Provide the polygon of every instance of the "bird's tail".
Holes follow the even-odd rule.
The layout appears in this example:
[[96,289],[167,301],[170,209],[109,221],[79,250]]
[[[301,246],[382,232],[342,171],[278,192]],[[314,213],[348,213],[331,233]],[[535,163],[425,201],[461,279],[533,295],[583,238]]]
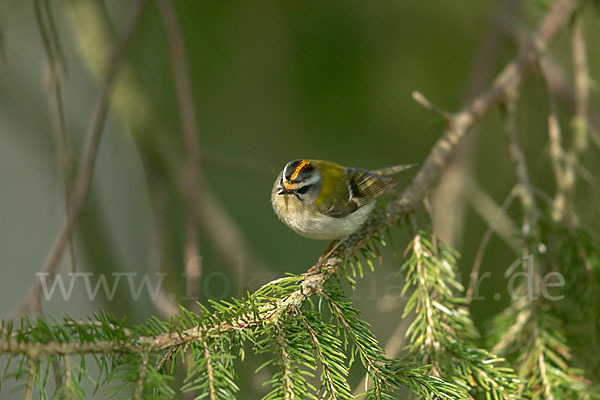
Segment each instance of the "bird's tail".
[[370,172],[380,175],[392,175],[413,167],[417,165],[418,164],[402,164],[404,165],[399,165],[388,167],[377,169]]

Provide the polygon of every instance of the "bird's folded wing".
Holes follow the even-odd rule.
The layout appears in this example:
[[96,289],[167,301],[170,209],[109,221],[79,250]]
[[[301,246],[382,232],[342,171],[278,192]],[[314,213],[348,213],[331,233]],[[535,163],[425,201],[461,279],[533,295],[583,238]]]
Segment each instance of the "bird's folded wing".
[[363,206],[370,203],[383,194],[385,190],[394,184],[396,180],[392,177],[354,168],[346,168],[346,180],[338,180],[338,184],[334,186],[332,192],[325,196],[322,194],[317,199],[316,204],[319,211],[324,214],[336,218],[341,218],[346,216]]

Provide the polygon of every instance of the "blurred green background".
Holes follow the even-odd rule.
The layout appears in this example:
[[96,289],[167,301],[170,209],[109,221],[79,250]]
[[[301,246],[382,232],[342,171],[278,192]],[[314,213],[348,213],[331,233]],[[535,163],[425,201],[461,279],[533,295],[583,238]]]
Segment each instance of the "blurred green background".
[[[209,224],[200,227],[198,245],[202,258],[201,301],[237,296],[285,273],[301,273],[314,263],[328,244],[299,237],[278,221],[268,201],[273,181],[288,160],[300,158],[319,158],[368,169],[403,163],[422,163],[444,127],[442,122],[411,99],[411,92],[417,89],[445,110],[457,111],[469,96],[484,88],[518,50],[510,29],[531,29],[545,12],[546,2],[474,1],[328,1],[290,2],[269,0],[258,2],[234,1],[176,1],[177,10],[184,36],[198,121],[203,183],[246,244],[245,254],[218,250]],[[166,273],[162,287],[173,299],[189,305],[183,276],[186,206],[181,183],[185,157],[166,39],[154,2],[148,1],[126,58],[126,66],[103,133],[89,197],[74,238],[77,271],[96,274],[129,273],[147,274]],[[0,5],[0,268],[0,316],[16,308],[34,280],[65,216],[64,181],[58,169],[48,85],[49,69],[31,1],[4,0]],[[132,2],[75,0],[68,2],[49,2],[62,49],[60,67],[67,131],[73,153],[72,167],[77,168],[83,138],[98,90],[98,72],[121,25]],[[494,111],[477,126],[477,133],[459,155],[459,176],[472,178],[500,204],[515,182],[505,146],[499,111]],[[363,280],[352,294],[384,344],[400,322],[400,299],[394,295],[402,282],[389,278],[400,265],[408,237],[405,228],[393,230],[394,244],[384,253],[384,264]],[[547,155],[547,99],[543,81],[536,74],[526,81],[519,101],[519,129],[535,185],[552,194],[554,188]],[[83,284],[77,283],[69,302],[56,295],[43,306],[47,315],[83,317],[103,309],[136,324],[159,312],[147,292],[135,301],[122,280],[112,301],[101,294],[90,303]],[[462,252],[461,272],[467,276],[486,224],[473,209],[459,185],[457,201],[450,205],[433,200],[434,228]],[[502,271],[518,257],[502,240],[493,237],[481,268],[494,274],[479,290],[488,299],[472,305],[476,323],[481,325],[507,302],[506,295],[497,302],[490,294],[506,292]],[[598,194],[582,182],[578,194],[586,226],[599,233]],[[591,11],[586,28],[592,79],[599,76],[600,48],[594,44],[600,33],[599,17]],[[264,377],[250,378],[259,361],[250,361],[251,366],[239,370],[243,386],[257,397],[265,390],[260,384]],[[551,51],[571,79],[568,38],[563,34]],[[582,161],[596,177],[600,168],[596,148],[591,150]],[[569,140],[569,114],[561,107],[564,135]],[[431,230],[432,221],[420,210],[419,227]],[[70,261],[66,255],[58,273],[68,274]],[[508,210],[518,227],[519,208]],[[409,184],[412,170],[401,177],[403,185]],[[458,225],[443,218],[445,214],[457,217]],[[591,103],[599,104],[596,90]]]

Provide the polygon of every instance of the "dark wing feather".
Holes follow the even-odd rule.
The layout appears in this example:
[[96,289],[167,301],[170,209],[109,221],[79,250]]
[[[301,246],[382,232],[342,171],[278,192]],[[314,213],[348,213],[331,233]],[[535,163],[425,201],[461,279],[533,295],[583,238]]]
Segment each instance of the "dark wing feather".
[[373,201],[380,196],[390,187],[396,183],[396,179],[393,177],[354,168],[347,168],[347,175],[352,195],[352,200],[356,203],[359,208]]
[[[363,206],[370,203],[385,192],[384,191],[395,183],[395,178],[370,172],[365,170],[353,168],[345,168],[346,180],[341,179],[337,181],[338,183],[332,190],[333,194],[326,196],[319,196],[316,203],[317,207],[321,213],[336,218],[341,218],[346,216]],[[326,202],[324,198],[330,199]]]

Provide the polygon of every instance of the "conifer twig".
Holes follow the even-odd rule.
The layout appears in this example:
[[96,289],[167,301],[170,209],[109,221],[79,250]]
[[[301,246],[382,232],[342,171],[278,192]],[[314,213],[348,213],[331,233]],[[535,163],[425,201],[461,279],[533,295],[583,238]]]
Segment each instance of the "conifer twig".
[[149,357],[147,351],[143,351],[141,357],[141,361],[139,365],[139,370],[135,388],[134,397],[132,397],[136,400],[143,399],[144,389],[144,385],[147,372],[148,362]]
[[208,377],[209,387],[209,400],[217,400],[217,395],[214,382],[214,374],[212,364],[212,358],[209,350],[208,345],[204,340],[202,343],[203,346],[204,356],[206,360],[206,372]]
[[36,369],[37,359],[31,355],[28,359],[28,365],[27,378],[24,397],[25,400],[31,400],[32,398],[34,382],[36,374]]
[[288,352],[286,349],[286,340],[284,336],[281,331],[278,331],[277,336],[277,342],[280,350],[280,354],[282,361],[283,372],[282,374],[284,394],[284,400],[291,400],[295,397],[294,392],[294,386],[292,378],[291,380],[290,357]]
[[406,188],[399,200],[389,203],[386,214],[374,214],[358,233],[352,235],[341,244],[336,253],[323,262],[324,271],[303,275],[298,284],[299,288],[282,298],[277,299],[242,318],[206,328],[196,327],[177,333],[167,333],[139,338],[134,342],[99,341],[92,343],[77,342],[67,343],[50,342],[46,343],[23,343],[14,339],[0,340],[0,351],[15,354],[25,354],[33,348],[40,354],[77,354],[99,352],[139,352],[142,347],[151,350],[159,350],[216,337],[226,332],[237,331],[260,324],[275,322],[312,296],[320,292],[328,280],[345,262],[359,253],[360,249],[370,242],[371,237],[401,219],[407,211],[413,210],[426,194],[450,159],[465,131],[494,106],[505,99],[508,92],[518,86],[535,61],[569,19],[578,2],[574,0],[560,0],[555,2],[533,36],[531,45],[522,53],[509,63],[490,88],[474,98],[464,109],[455,114],[452,122],[435,145],[411,184]]
[[73,398],[74,393],[72,385],[71,377],[72,373],[71,364],[71,360],[69,355],[65,355],[61,358],[63,358],[64,364],[64,380],[66,398],[69,399]]

